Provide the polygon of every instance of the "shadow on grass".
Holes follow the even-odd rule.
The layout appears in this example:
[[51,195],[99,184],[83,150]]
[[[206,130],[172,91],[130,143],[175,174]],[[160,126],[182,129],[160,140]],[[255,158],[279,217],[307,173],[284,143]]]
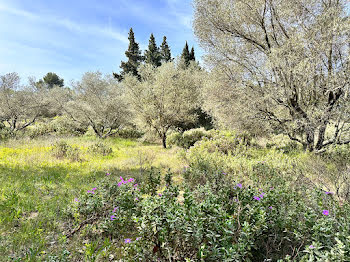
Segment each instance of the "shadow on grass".
[[[61,247],[57,247],[53,248],[50,243],[57,242],[62,234],[62,229],[65,223],[65,209],[74,203],[74,199],[78,198],[88,190],[97,185],[106,175],[105,170],[89,170],[67,166],[41,167],[36,166],[14,167],[8,167],[4,165],[0,165],[0,252],[4,258],[18,258],[25,259],[28,254],[33,254],[33,247],[35,247],[35,254],[42,257],[43,251],[48,251],[52,252],[56,248],[60,251]],[[117,180],[121,176],[126,179],[129,178],[134,178],[137,183],[142,183],[146,180],[147,169],[141,172],[139,168],[130,168],[125,170],[121,170],[117,168],[111,168],[109,172],[111,173],[110,177]]]

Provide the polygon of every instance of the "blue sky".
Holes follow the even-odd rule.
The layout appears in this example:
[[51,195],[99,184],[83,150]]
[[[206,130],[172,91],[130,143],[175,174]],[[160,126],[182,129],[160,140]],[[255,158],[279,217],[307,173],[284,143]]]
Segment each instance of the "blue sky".
[[192,5],[191,0],[39,0],[0,0],[0,74],[14,71],[19,73],[24,82],[28,76],[34,76],[38,79],[48,72],[55,72],[65,79],[66,85],[71,80],[79,80],[84,72],[99,70],[104,73],[118,72],[121,60],[127,60],[124,53],[128,45],[128,33],[131,26],[134,30],[136,39],[143,51],[147,47],[150,34],[154,34],[159,46],[162,41],[163,35],[167,36],[173,56],[180,54],[187,39],[190,46],[194,45],[197,58],[202,54],[194,37],[191,26],[192,20]]

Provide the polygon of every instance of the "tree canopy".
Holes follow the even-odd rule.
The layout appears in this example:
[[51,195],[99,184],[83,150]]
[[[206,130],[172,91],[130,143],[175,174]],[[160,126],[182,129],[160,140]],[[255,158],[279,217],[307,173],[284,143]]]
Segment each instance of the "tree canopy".
[[166,148],[166,136],[169,129],[176,126],[179,121],[186,123],[190,123],[196,121],[196,115],[193,110],[198,106],[199,91],[201,84],[200,72],[197,67],[191,66],[186,70],[177,65],[173,62],[168,62],[156,68],[148,64],[142,65],[140,68],[141,82],[134,76],[128,75],[123,82],[126,89],[128,100],[133,111],[140,125],[146,126],[154,129],[163,141],[163,147]]
[[30,86],[22,86],[20,83],[20,78],[17,73],[8,73],[0,76],[0,122],[5,123],[10,129],[12,133],[22,130],[35,123],[36,120],[49,110],[50,102],[50,95],[48,94],[49,90],[39,90]]
[[[271,1],[255,0],[250,1],[242,0],[235,1],[227,0],[194,0],[195,13],[194,28],[201,45],[207,52],[206,62],[215,69],[223,80],[219,85],[223,91],[213,89],[214,85],[207,83],[207,108],[217,114],[219,109],[213,102],[221,100],[221,113],[224,109],[227,116],[240,115],[242,120],[251,119],[268,125],[274,132],[286,134],[293,140],[298,142],[311,151],[315,150],[319,151],[331,144],[343,144],[350,143],[349,130],[349,51],[349,17],[345,7],[346,1],[290,0]],[[209,80],[216,81],[213,74]]]
[[45,76],[36,83],[36,87],[39,88],[46,88],[51,89],[55,86],[62,87],[64,86],[64,79],[60,78],[56,73],[50,72],[45,75]]
[[66,106],[66,111],[72,119],[81,124],[91,126],[98,138],[105,138],[115,133],[128,122],[129,115],[128,108],[124,98],[124,93],[122,88],[112,76],[104,76],[99,72],[90,72],[85,73],[81,81],[75,83],[74,88],[75,93],[73,98]]

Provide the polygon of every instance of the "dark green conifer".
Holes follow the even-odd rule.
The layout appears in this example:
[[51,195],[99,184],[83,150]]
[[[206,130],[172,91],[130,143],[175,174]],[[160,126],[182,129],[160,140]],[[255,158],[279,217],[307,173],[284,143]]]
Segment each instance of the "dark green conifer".
[[190,63],[190,54],[188,44],[186,40],[186,43],[182,53],[181,58],[183,61],[186,67],[188,67]]
[[167,62],[172,61],[170,47],[169,49],[169,45],[168,45],[166,36],[164,36],[163,39],[163,41],[160,47],[160,50],[161,58],[163,62]]
[[120,74],[114,73],[113,72],[114,77],[118,79],[118,82],[122,80],[126,74],[131,73],[136,76],[139,77],[138,70],[138,68],[140,64],[143,60],[140,49],[139,50],[139,45],[135,40],[135,38],[134,33],[132,28],[130,28],[129,37],[128,36],[129,42],[128,50],[125,53],[126,57],[128,58],[128,62],[121,62],[121,66],[120,67],[122,70]]
[[145,62],[154,66],[155,67],[157,67],[161,65],[161,55],[159,49],[156,44],[155,38],[153,34],[151,34],[149,41],[148,50],[145,51]]
[[195,56],[194,47],[192,47],[189,58],[190,58],[190,61],[196,61]]

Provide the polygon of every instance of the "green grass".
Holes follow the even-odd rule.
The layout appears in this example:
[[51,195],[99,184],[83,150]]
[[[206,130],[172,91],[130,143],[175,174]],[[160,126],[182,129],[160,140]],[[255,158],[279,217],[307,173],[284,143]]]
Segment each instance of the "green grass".
[[[66,250],[71,251],[71,258],[80,257],[91,257],[86,261],[96,261],[91,258],[100,252],[95,248],[108,248],[112,253],[117,254],[120,247],[108,243],[109,239],[94,239],[82,231],[68,240],[65,235],[70,228],[65,210],[69,207],[74,205],[74,198],[78,198],[88,190],[95,186],[109,172],[111,176],[128,178],[132,177],[136,179],[137,183],[142,183],[144,179],[144,170],[152,166],[160,168],[164,174],[169,167],[175,174],[174,181],[179,184],[183,179],[181,174],[184,166],[190,163],[199,167],[201,163],[209,167],[219,167],[236,181],[248,183],[254,173],[254,168],[262,162],[272,169],[260,170],[259,175],[277,170],[297,180],[301,174],[301,183],[310,181],[318,187],[328,191],[335,191],[334,184],[341,169],[335,161],[326,161],[319,156],[298,150],[288,152],[275,148],[268,149],[264,146],[243,148],[228,154],[208,151],[209,145],[197,146],[187,151],[180,150],[176,148],[164,149],[159,144],[144,144],[135,140],[115,138],[106,139],[102,142],[113,149],[113,154],[106,156],[93,154],[89,151],[89,147],[99,141],[93,137],[71,137],[63,139],[71,146],[79,149],[81,161],[72,161],[67,158],[58,160],[52,153],[53,145],[60,139],[56,138],[42,138],[33,140],[25,139],[7,141],[0,144],[0,261],[66,261],[62,259],[49,260],[50,256],[63,256]],[[180,155],[188,157],[188,163],[181,159]],[[276,145],[282,144],[279,140]],[[103,241],[107,241],[104,246]]]
[[144,169],[153,166],[158,167],[164,170],[170,168],[176,173],[180,173],[184,163],[177,157],[176,149],[164,149],[159,145],[145,145],[134,140],[111,138],[103,141],[114,150],[110,156],[98,156],[88,153],[88,147],[97,141],[94,137],[65,138],[69,144],[80,149],[82,162],[73,162],[68,159],[56,159],[51,152],[54,139],[24,140],[14,140],[0,144],[0,261],[7,261],[22,258],[17,261],[36,261],[46,258],[48,254],[61,254],[67,246],[74,244],[84,246],[78,239],[75,243],[67,243],[64,236],[65,225],[64,212],[65,208],[84,192],[92,187],[109,171],[113,176],[136,177],[139,181],[143,178],[140,168]]

